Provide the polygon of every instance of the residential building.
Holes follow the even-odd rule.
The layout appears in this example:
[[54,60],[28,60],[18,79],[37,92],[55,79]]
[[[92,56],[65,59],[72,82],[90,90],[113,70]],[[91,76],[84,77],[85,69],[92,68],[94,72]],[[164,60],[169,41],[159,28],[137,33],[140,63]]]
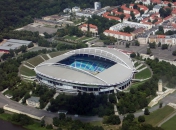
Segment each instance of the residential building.
[[153,12],[156,13],[158,13],[161,7],[160,5],[155,5],[153,8]]
[[128,41],[132,41],[133,39],[133,38],[132,34],[127,33],[123,32],[115,31],[110,30],[106,30],[102,33],[104,33],[104,35],[113,37],[117,39],[127,40]]

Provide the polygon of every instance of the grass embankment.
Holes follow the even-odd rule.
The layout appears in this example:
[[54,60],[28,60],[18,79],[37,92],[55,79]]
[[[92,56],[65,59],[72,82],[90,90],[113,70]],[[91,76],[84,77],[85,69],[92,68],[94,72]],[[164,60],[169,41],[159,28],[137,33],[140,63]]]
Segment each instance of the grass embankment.
[[157,126],[159,122],[160,122],[165,118],[171,114],[174,110],[175,109],[169,106],[166,106],[162,108],[155,111],[151,113],[149,114],[151,115],[145,116],[146,121],[144,122],[150,124],[154,126]]
[[35,71],[24,66],[23,65],[20,69],[20,74],[28,76],[35,76],[36,75]]
[[176,128],[176,115],[170,119],[162,125],[161,124],[161,128],[163,128],[165,130],[175,130]]
[[132,88],[137,88],[138,86],[143,84],[144,83],[146,82],[144,81],[140,82],[138,82],[132,83],[132,85],[126,90],[130,90]]
[[52,58],[65,53],[69,51],[59,51],[50,53],[49,54]]
[[[21,126],[29,130],[48,130],[48,129],[41,127],[40,128],[40,123],[39,122],[35,122],[31,125],[23,126]],[[18,125],[17,123],[10,121],[10,119],[12,116],[12,115],[7,113],[3,113],[1,114],[0,115],[0,119],[13,123],[13,124],[17,124]]]
[[105,129],[103,130],[118,130],[120,126],[121,125],[110,125],[104,124],[100,121],[94,121],[89,123],[92,125],[97,126],[101,126]]
[[42,62],[45,61],[39,56],[35,56],[37,57],[32,58],[26,61],[28,62],[35,66],[36,66]]
[[136,67],[140,65],[141,64],[137,62],[133,65]]
[[137,69],[139,70],[143,68],[147,66],[143,65],[142,66]]
[[137,73],[136,75],[135,73],[135,79],[145,79],[150,77],[151,75],[151,73],[149,69],[147,68],[143,70],[142,71]]
[[49,58],[46,54],[42,54],[44,55],[40,55],[46,60],[50,59]]

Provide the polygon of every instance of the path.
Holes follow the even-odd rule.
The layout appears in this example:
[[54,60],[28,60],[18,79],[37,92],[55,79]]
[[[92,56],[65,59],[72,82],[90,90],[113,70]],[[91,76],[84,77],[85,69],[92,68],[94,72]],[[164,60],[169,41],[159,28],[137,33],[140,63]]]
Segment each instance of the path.
[[45,61],[45,60],[40,54],[39,56]]
[[53,59],[52,58],[49,54],[45,54],[47,55],[49,59]]

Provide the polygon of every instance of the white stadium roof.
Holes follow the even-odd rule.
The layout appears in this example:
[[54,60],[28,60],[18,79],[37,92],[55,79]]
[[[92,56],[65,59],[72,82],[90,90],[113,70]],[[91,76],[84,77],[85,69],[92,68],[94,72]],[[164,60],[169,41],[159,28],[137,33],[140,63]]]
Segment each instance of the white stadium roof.
[[[38,65],[35,69],[36,73],[43,75],[52,79],[56,79],[60,81],[83,84],[92,85],[97,85],[110,86],[123,83],[124,82],[132,78],[134,70],[133,63],[130,57],[124,53],[116,49],[104,48],[100,47],[102,48],[87,48],[74,50],[48,60]],[[57,62],[76,54],[87,54],[94,55],[108,59],[113,61],[117,63],[116,64],[105,70],[95,75],[92,74],[86,71],[77,69],[69,66],[58,63]]]

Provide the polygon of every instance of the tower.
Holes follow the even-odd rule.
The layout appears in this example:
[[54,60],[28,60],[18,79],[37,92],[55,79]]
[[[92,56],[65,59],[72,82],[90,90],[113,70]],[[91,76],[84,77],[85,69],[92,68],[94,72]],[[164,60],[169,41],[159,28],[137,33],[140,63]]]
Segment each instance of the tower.
[[158,82],[158,92],[163,92],[162,80],[160,79]]
[[101,9],[101,3],[99,2],[94,2],[94,9],[97,10]]

